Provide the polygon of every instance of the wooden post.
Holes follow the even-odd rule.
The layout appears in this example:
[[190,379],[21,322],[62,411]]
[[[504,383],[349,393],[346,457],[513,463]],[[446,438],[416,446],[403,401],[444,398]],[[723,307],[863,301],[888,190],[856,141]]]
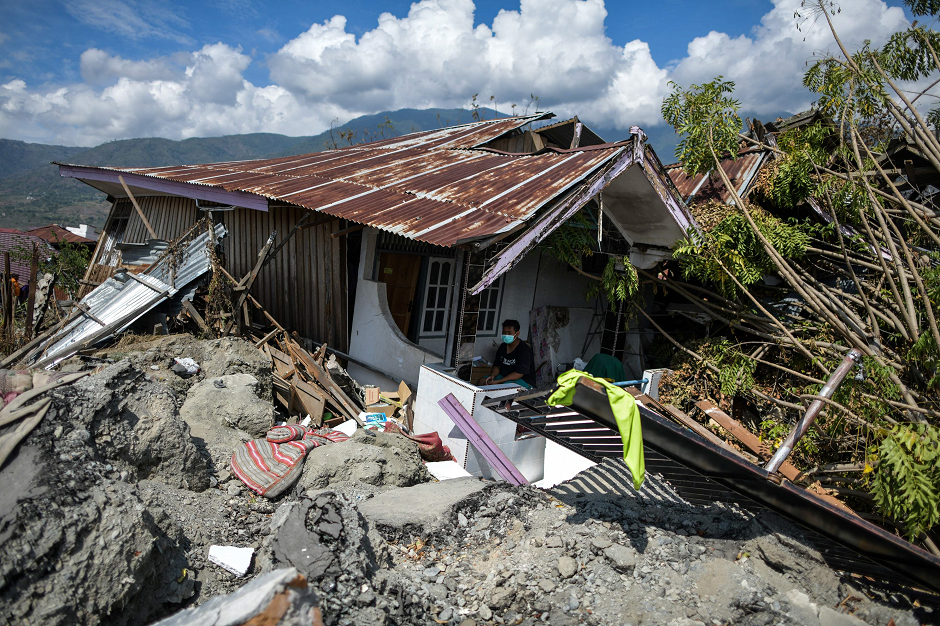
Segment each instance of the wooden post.
[[10,336],[13,334],[13,322],[14,300],[11,278],[12,278],[9,252],[4,252],[4,266],[3,315],[4,333]]
[[158,237],[141,209],[129,188],[124,181],[123,177],[119,175],[119,180],[146,228],[152,239],[157,239]]
[[25,331],[27,339],[31,339],[33,334],[33,319],[37,286],[36,284],[38,273],[38,267],[39,263],[37,246],[34,242],[33,246],[30,270],[26,315],[26,327]]

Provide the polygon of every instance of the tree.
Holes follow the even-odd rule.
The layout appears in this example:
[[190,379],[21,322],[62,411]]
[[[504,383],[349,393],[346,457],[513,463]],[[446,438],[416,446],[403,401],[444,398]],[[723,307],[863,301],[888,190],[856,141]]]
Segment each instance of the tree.
[[[836,489],[857,498],[863,489],[871,494],[852,503],[865,508],[871,501],[910,536],[940,555],[927,531],[940,519],[940,490],[937,486],[940,404],[940,335],[935,311],[940,304],[940,211],[913,180],[900,179],[903,165],[892,163],[885,151],[890,141],[905,141],[922,155],[935,175],[940,175],[940,145],[935,132],[940,110],[922,111],[926,92],[940,81],[940,35],[929,26],[914,23],[877,49],[867,42],[857,51],[847,51],[832,23],[833,2],[806,3],[796,19],[826,21],[839,53],[821,56],[806,72],[803,85],[818,94],[817,107],[833,124],[818,123],[765,139],[774,159],[751,194],[743,199],[720,164],[737,156],[741,142],[760,143],[743,133],[733,83],[722,78],[686,89],[674,84],[661,109],[665,119],[683,136],[675,154],[690,175],[705,173],[721,183],[730,197],[730,207],[693,207],[693,211],[720,213],[701,233],[692,233],[674,249],[685,279],[714,290],[707,296],[694,284],[645,275],[651,281],[675,290],[729,328],[727,335],[681,353],[712,378],[719,393],[741,394],[797,416],[847,350],[854,348],[863,353],[864,375],[846,381],[829,403],[820,423],[822,432],[797,451],[800,461],[820,467],[834,464],[853,467],[829,484],[849,484],[853,490]],[[796,207],[813,205],[828,223],[782,218]],[[940,2],[906,0],[913,15],[936,17]],[[785,416],[762,421],[761,434],[773,439],[787,430]],[[931,86],[916,93],[907,88],[911,80],[923,80]],[[780,280],[785,291],[766,287],[764,276]],[[741,375],[742,358],[750,362],[754,377]],[[791,297],[788,306],[775,306],[783,293]],[[722,350],[709,349],[722,341]]]

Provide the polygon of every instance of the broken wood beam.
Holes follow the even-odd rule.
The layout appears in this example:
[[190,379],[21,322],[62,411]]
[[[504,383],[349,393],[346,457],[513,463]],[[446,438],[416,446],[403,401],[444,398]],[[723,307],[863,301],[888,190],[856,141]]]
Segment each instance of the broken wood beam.
[[73,303],[74,306],[82,312],[86,316],[104,328],[107,324],[91,313],[89,307],[85,304],[79,301]]
[[38,255],[38,248],[35,242],[32,247],[32,253],[30,265],[30,270],[26,314],[26,334],[27,338],[31,338],[33,333],[32,328],[32,322],[35,304],[36,292],[37,287],[36,283],[37,279],[39,262]]
[[574,149],[579,147],[582,132],[583,128],[583,124],[575,117],[574,131],[572,140],[569,149]]
[[292,357],[300,362],[319,385],[332,396],[340,409],[347,414],[348,419],[354,419],[360,426],[365,427],[364,423],[359,416],[359,411],[356,406],[339,385],[335,383],[327,371],[320,367],[298,343],[287,337],[287,345]]
[[245,301],[251,287],[266,259],[276,237],[277,231],[275,230],[271,234],[259,253],[255,266],[249,274],[239,282],[238,286],[244,286],[244,290],[240,294],[236,305],[233,310],[235,314],[224,330],[222,334],[224,336],[229,334],[232,328],[237,322],[237,316]]
[[337,238],[362,229],[366,228],[367,224],[357,224],[335,232],[331,233],[331,238]]
[[203,332],[209,333],[211,330],[190,300],[184,300],[182,305],[184,309],[192,319],[193,319]]
[[[755,435],[739,422],[707,400],[701,400],[694,405],[701,410],[750,450],[762,460],[769,459],[772,455],[771,450]],[[787,461],[780,468],[779,472],[791,481],[795,481],[800,475],[800,471]]]
[[151,239],[158,239],[157,235],[143,212],[123,178],[120,174],[118,178],[125,192],[132,203],[147,230],[150,235]]

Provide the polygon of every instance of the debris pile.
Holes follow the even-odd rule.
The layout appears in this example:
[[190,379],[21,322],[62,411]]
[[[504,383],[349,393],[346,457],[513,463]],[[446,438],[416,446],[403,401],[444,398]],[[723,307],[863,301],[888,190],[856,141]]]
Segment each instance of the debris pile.
[[[932,605],[913,607],[903,594],[886,594],[856,585],[832,571],[798,529],[767,512],[756,514],[728,506],[690,506],[664,480],[652,473],[640,493],[631,490],[622,463],[601,464],[551,491],[468,478],[433,481],[418,443],[400,434],[357,428],[350,439],[309,449],[298,481],[274,500],[255,496],[229,469],[232,451],[257,437],[241,419],[225,419],[245,407],[214,406],[238,411],[197,410],[207,390],[251,392],[246,404],[265,407],[272,424],[297,419],[265,393],[272,379],[270,358],[242,339],[204,340],[169,336],[113,347],[68,363],[77,369],[83,361],[98,366],[88,377],[47,392],[49,411],[0,469],[4,489],[0,504],[0,534],[4,547],[0,584],[0,621],[31,623],[147,623],[163,619],[165,625],[213,623],[224,613],[234,623],[322,624],[680,624],[887,624],[892,618],[897,626],[936,621]],[[175,359],[190,357],[201,367],[194,376],[174,371]]]

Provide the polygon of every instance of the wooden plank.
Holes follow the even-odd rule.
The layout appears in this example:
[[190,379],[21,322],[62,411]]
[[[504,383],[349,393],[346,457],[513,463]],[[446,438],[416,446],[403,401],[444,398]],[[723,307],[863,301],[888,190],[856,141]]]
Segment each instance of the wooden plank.
[[302,405],[305,412],[311,416],[312,422],[315,426],[320,426],[327,398],[319,389],[312,385],[298,378],[291,382],[298,399]]
[[151,237],[151,238],[156,239],[158,238],[156,234],[130,190],[122,176],[118,175],[118,179],[128,196]]
[[[770,459],[772,452],[760,439],[741,424],[709,401],[703,400],[698,402],[694,405],[704,412],[709,418],[713,419],[733,436],[762,460]],[[794,482],[801,472],[787,461],[780,468],[780,473],[790,480]]]
[[358,417],[359,410],[357,406],[333,380],[327,372],[314,362],[310,355],[293,340],[288,338],[287,343],[291,356],[300,361],[306,370],[325,391],[337,402],[337,406],[346,414],[347,418],[356,420],[359,425],[365,427],[364,422]]
[[252,271],[240,281],[239,286],[246,287],[239,296],[237,303],[234,309],[235,315],[223,332],[223,336],[229,334],[237,319],[237,314],[244,304],[249,291],[257,276],[270,249],[273,244],[276,232],[273,232],[270,236],[258,255],[258,259]]
[[267,345],[268,351],[277,372],[277,374],[286,380],[288,377],[288,373],[294,371],[294,363],[288,355],[273,346]]
[[182,306],[193,320],[194,320],[203,332],[209,333],[210,329],[191,301],[185,299]]
[[35,242],[32,247],[32,252],[30,268],[26,314],[26,334],[27,338],[32,338],[32,324],[36,294],[36,285],[39,261],[37,244]]

